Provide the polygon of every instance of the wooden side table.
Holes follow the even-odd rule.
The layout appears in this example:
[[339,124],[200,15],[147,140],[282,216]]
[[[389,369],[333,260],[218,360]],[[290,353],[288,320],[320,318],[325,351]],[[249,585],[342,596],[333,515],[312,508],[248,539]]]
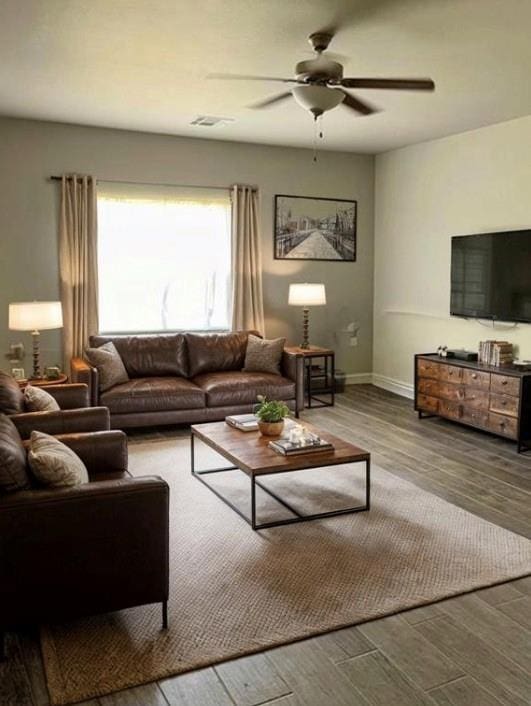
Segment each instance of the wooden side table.
[[60,384],[64,384],[68,382],[68,376],[63,374],[58,377],[53,379],[42,378],[18,380],[18,385],[22,388],[29,384],[35,387],[40,387],[53,385]]
[[[304,358],[305,385],[305,406],[309,408],[313,408],[334,406],[335,400],[335,352],[331,349],[315,346],[305,349],[298,346],[286,346],[285,350],[290,353]],[[316,390],[313,383],[318,380],[322,380],[324,384]],[[312,361],[322,359],[322,366],[316,365]],[[324,400],[319,395],[324,395],[329,396],[329,400]]]

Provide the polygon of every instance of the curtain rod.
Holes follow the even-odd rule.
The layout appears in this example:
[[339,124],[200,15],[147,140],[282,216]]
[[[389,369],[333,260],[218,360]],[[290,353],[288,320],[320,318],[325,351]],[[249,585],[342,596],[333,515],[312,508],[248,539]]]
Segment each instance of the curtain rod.
[[[225,187],[217,186],[181,184],[160,183],[154,182],[139,182],[123,180],[96,179],[96,182],[121,184],[154,186],[171,187],[196,188],[214,189],[217,190],[230,191],[234,185],[226,186]],[[54,181],[61,181],[63,176],[53,175],[48,178]],[[245,185],[255,191],[259,188],[255,185]]]

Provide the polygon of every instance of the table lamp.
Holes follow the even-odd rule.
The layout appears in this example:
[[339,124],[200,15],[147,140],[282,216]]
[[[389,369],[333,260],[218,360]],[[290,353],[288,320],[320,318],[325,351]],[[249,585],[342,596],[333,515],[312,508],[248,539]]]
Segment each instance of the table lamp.
[[32,331],[33,343],[33,371],[31,379],[36,379],[41,377],[39,343],[40,331],[45,330],[61,328],[63,326],[61,301],[34,301],[32,302],[18,302],[9,304],[9,329],[20,331]]
[[306,349],[310,349],[309,338],[309,307],[312,306],[326,305],[326,300],[325,285],[316,283],[299,283],[295,284],[290,284],[288,304],[290,305],[303,307],[303,340],[299,348]]

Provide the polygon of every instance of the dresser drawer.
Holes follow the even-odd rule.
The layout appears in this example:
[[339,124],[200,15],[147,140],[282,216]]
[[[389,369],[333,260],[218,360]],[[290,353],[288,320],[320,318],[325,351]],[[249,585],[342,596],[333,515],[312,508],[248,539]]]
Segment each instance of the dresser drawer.
[[419,359],[417,361],[417,372],[419,377],[438,379],[439,375],[440,364],[438,362]]
[[463,407],[463,409],[461,421],[471,424],[475,426],[479,426],[484,428],[488,428],[488,418],[489,416],[488,411],[484,411],[480,409],[473,408],[467,407]]
[[437,380],[426,378],[420,378],[418,381],[418,389],[419,393],[426,395],[438,397],[439,395],[439,383]]
[[439,378],[441,381],[456,382],[461,382],[463,375],[463,370],[461,367],[444,364],[440,364]]
[[423,411],[434,413],[438,413],[439,400],[435,397],[419,393],[417,396],[417,408]]
[[498,374],[491,374],[491,392],[495,393],[512,395],[514,396],[518,396],[520,391],[520,379],[517,377],[500,375]]
[[488,429],[496,433],[503,435],[513,439],[517,437],[517,419],[512,417],[505,416],[490,412],[488,419]]
[[450,383],[444,383],[440,382],[439,385],[439,394],[440,398],[448,400],[458,401],[464,399],[465,392],[465,388],[461,385],[454,384]]
[[489,407],[489,392],[484,390],[464,386],[464,405],[469,408],[479,410],[483,410],[488,411]]
[[460,420],[462,416],[462,412],[463,410],[461,405],[455,402],[440,399],[439,402],[439,414],[444,417],[455,420]]
[[508,395],[490,394],[490,410],[502,414],[517,417],[518,415],[519,398]]
[[463,383],[468,386],[476,388],[489,389],[491,382],[491,377],[490,373],[486,372],[472,370],[468,369],[464,369],[463,374]]

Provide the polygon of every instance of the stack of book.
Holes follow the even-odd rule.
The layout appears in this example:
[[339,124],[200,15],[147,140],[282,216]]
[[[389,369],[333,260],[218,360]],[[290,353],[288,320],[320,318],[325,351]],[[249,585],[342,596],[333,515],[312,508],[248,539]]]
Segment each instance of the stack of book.
[[281,438],[270,441],[268,445],[276,452],[283,455],[288,456],[333,450],[333,445],[317,436],[307,432],[305,438],[300,441],[293,442],[286,438]]
[[513,348],[512,344],[506,341],[488,340],[486,341],[481,341],[479,345],[479,362],[482,363],[494,366],[510,365],[513,361]]
[[225,422],[229,425],[241,431],[247,432],[254,431],[258,430],[258,418],[253,414],[242,414],[240,415],[233,415],[225,417]]

